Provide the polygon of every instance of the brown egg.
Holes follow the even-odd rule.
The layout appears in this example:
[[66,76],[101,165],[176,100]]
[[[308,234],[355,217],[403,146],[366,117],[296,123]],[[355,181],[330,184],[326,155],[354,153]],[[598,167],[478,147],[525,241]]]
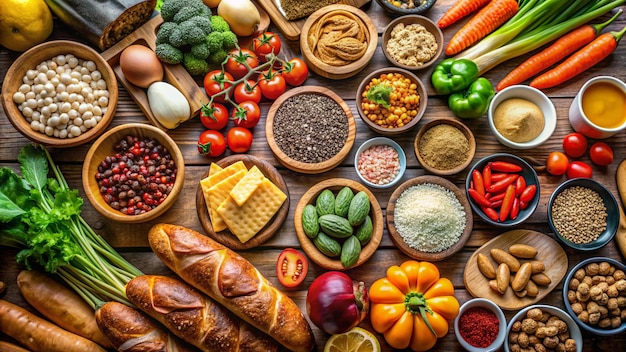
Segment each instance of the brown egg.
[[135,44],[129,46],[121,52],[119,64],[124,76],[130,83],[143,88],[148,88],[153,83],[162,80],[164,75],[162,63],[151,49],[143,45]]

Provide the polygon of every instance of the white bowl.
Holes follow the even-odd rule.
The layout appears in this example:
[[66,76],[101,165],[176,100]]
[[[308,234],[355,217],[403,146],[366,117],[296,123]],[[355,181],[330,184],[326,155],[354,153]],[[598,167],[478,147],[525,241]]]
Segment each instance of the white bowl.
[[[364,142],[358,149],[355,155],[354,166],[358,176],[362,182],[369,187],[380,189],[390,188],[398,183],[404,175],[406,168],[406,156],[401,146],[390,138],[384,137],[375,137]],[[358,169],[358,159],[361,154],[370,147],[377,145],[386,145],[390,146],[396,150],[398,154],[400,165],[400,170],[394,179],[387,183],[383,184],[377,184],[368,180],[362,175]]]
[[[515,85],[506,88],[495,95],[490,104],[488,112],[488,118],[490,127],[492,132],[500,143],[511,148],[518,149],[529,149],[534,148],[542,144],[551,137],[556,128],[557,120],[556,110],[551,100],[541,91],[532,87],[524,85]],[[542,131],[535,139],[523,143],[515,142],[508,139],[497,130],[494,123],[494,114],[498,104],[510,98],[521,98],[530,101],[538,106],[543,113],[545,123]]]
[[543,312],[547,312],[558,317],[567,324],[570,337],[576,341],[576,352],[582,352],[583,348],[583,340],[581,331],[579,327],[567,313],[561,309],[553,306],[545,305],[531,305],[519,311],[509,322],[506,330],[507,334],[504,345],[505,352],[511,352],[508,341],[508,337],[511,329],[514,322],[523,320],[529,310],[535,308],[540,308]]
[[[505,341],[507,334],[507,323],[506,318],[501,308],[491,300],[483,298],[474,298],[464,303],[460,308],[459,314],[457,316],[454,321],[454,330],[458,341],[464,349],[470,352],[490,352],[499,350]],[[465,312],[472,308],[483,308],[488,310],[495,314],[499,321],[499,332],[497,337],[492,344],[484,348],[472,346],[461,336],[459,329],[459,322],[460,318]]]

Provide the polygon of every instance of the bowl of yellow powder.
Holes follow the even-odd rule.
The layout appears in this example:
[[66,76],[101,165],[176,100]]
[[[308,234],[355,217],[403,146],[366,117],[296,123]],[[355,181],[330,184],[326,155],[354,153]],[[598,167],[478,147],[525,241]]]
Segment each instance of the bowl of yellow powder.
[[448,118],[440,118],[430,121],[420,128],[414,140],[414,150],[419,163],[428,172],[436,175],[443,176],[453,175],[459,173],[467,167],[473,158],[476,148],[476,144],[474,136],[471,130],[459,120]]
[[541,145],[551,137],[556,128],[557,120],[556,110],[549,97],[539,90],[525,85],[513,85],[497,93],[490,103],[488,114],[489,124],[493,134],[500,143],[513,149],[530,149]]

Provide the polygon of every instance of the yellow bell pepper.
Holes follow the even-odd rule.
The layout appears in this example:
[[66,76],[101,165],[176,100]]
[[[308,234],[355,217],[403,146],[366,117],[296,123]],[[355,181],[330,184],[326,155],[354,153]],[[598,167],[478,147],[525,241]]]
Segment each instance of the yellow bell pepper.
[[395,349],[403,349],[410,348],[415,352],[430,350],[436,343],[438,338],[445,336],[449,329],[449,320],[453,320],[459,314],[459,303],[454,294],[454,288],[452,282],[446,278],[441,278],[438,268],[432,263],[409,260],[399,266],[395,265],[388,268],[385,278],[379,279],[372,284],[369,291],[370,301],[370,317],[373,328],[378,332],[383,334],[388,344]]

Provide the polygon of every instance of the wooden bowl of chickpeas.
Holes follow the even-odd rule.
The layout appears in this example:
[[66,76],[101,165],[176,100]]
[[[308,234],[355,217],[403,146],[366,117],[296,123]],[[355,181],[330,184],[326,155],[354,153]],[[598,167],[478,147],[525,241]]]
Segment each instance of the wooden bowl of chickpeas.
[[387,67],[372,72],[363,79],[358,88],[356,98],[356,103],[359,114],[364,123],[372,130],[382,135],[394,136],[404,133],[414,128],[425,113],[428,100],[427,91],[423,83],[413,72],[397,67]]
[[43,145],[64,148],[77,146],[93,140],[105,131],[115,115],[118,96],[117,80],[111,67],[95,50],[78,42],[63,40],[57,40],[43,43],[32,48],[22,54],[9,68],[2,85],[2,105],[11,124],[23,135],[33,141]]

